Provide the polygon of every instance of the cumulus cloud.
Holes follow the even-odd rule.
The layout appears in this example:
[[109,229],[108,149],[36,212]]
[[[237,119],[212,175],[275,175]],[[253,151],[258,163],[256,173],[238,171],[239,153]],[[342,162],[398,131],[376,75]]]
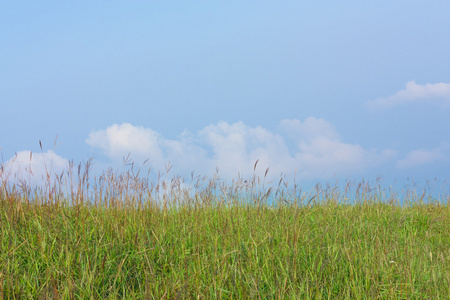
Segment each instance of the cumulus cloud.
[[121,158],[124,153],[132,152],[138,155],[150,155],[158,160],[163,158],[161,147],[160,149],[161,138],[159,134],[151,129],[132,125],[128,123],[126,123],[119,125],[115,124],[109,127],[105,130],[90,132],[89,137],[86,141],[89,145],[103,149],[108,156],[112,158]]
[[144,159],[149,158],[155,168],[163,170],[164,165],[169,161],[182,172],[194,171],[207,175],[214,171],[218,167],[221,175],[234,177],[239,173],[244,176],[252,176],[255,161],[259,160],[257,171],[257,175],[263,175],[266,169],[270,168],[270,175],[277,177],[283,172],[289,174],[297,173],[298,177],[307,179],[326,178],[335,174],[347,175],[361,172],[369,168],[380,164],[394,157],[397,152],[390,150],[365,149],[357,144],[352,144],[343,142],[333,126],[325,120],[311,117],[302,122],[296,119],[280,121],[278,131],[273,131],[260,127],[251,127],[241,122],[230,124],[226,122],[220,122],[206,127],[195,134],[185,131],[179,138],[174,140],[166,139],[160,134],[151,129],[132,125],[127,123],[119,125],[115,124],[102,130],[93,131],[86,141],[89,145],[99,148],[108,156],[114,160],[120,159],[130,153],[133,159]]
[[437,104],[447,108],[450,107],[450,83],[423,84],[425,85],[416,84],[415,81],[411,81],[406,84],[406,88],[397,92],[394,95],[373,100],[366,103],[367,107],[372,110],[377,110],[388,109],[397,106],[410,103],[428,102]]
[[449,161],[450,159],[450,144],[446,143],[442,143],[439,147],[430,150],[424,149],[420,149],[409,152],[404,159],[399,160],[396,165],[398,168],[402,169],[407,168],[411,168],[433,163]]
[[13,157],[7,161],[2,170],[1,176],[2,180],[25,180],[30,183],[44,183],[47,179],[47,175],[48,173],[53,181],[54,174],[61,174],[63,171],[68,169],[69,161],[53,152],[51,149],[43,153],[33,153],[30,151],[20,151]]
[[361,146],[357,144],[352,144],[341,141],[339,135],[333,126],[325,120],[309,117],[303,123],[298,120],[282,120],[281,125],[297,143],[297,148],[295,149],[294,160],[298,170],[306,177],[312,177],[317,178],[331,176],[334,174],[340,174],[359,173],[369,168],[380,164],[383,162],[392,158],[396,155],[396,151],[387,149],[380,151],[376,149],[365,149]]
[[323,119],[319,119],[312,117],[308,117],[303,123],[296,119],[288,120],[290,119],[283,120],[280,122],[280,126],[291,138],[299,140],[309,139],[313,139],[317,138],[322,137],[332,140],[338,140],[339,136],[334,127],[330,123]]
[[169,161],[181,168],[191,166],[197,163],[202,166],[207,162],[201,159],[205,157],[204,150],[197,146],[190,133],[186,131],[182,134],[178,140],[174,140],[166,139],[156,132],[151,129],[133,125],[128,123],[119,124],[115,124],[104,129],[91,132],[86,142],[89,146],[99,148],[110,158],[117,161],[130,154],[133,159],[144,160],[149,159],[155,169],[163,170],[165,166]]

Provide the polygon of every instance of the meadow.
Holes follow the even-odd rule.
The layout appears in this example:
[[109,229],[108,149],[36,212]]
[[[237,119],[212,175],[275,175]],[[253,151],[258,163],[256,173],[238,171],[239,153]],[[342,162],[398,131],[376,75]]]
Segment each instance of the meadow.
[[25,181],[8,179],[5,172],[1,173],[0,208],[0,299],[448,299],[450,295],[450,217],[449,196],[444,193],[437,199],[427,194],[426,190],[410,189],[400,199],[376,184],[373,188],[366,182],[321,186],[305,193],[296,182],[289,183],[282,178],[276,182],[266,182],[266,177],[238,178],[226,183],[217,175],[210,178],[191,176],[191,186],[184,186],[180,177],[174,176],[169,180],[159,178],[154,182],[129,168],[120,172],[109,169],[97,178],[90,178],[88,161],[85,165],[71,166],[65,173],[46,180],[42,186],[29,186]]

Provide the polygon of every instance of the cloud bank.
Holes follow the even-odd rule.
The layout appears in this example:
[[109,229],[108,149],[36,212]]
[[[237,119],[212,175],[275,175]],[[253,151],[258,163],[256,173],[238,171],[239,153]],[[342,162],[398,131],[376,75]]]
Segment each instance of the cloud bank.
[[[365,148],[360,145],[343,141],[333,125],[323,119],[310,117],[303,121],[292,119],[282,120],[274,131],[258,126],[252,127],[240,122],[231,124],[223,121],[207,126],[195,133],[184,131],[175,139],[169,139],[152,129],[127,123],[110,125],[105,129],[92,131],[85,142],[102,153],[110,159],[107,163],[101,161],[99,165],[119,167],[128,153],[137,165],[148,159],[153,170],[164,171],[168,162],[174,167],[172,173],[187,175],[193,171],[197,174],[211,176],[218,167],[221,177],[234,178],[239,174],[247,178],[254,174],[253,166],[258,159],[256,175],[263,177],[269,167],[268,179],[278,179],[281,174],[289,176],[294,175],[300,180],[327,180],[335,175],[339,176],[358,175],[363,174],[388,162],[400,170],[418,168],[435,163],[444,163],[450,161],[450,144],[444,143],[433,149],[417,149],[406,154],[402,159],[394,161],[398,155],[398,151],[387,149]],[[23,179],[29,182],[41,184],[45,181],[47,172],[51,172],[52,180],[56,174],[60,174],[69,167],[69,161],[50,150],[44,153],[18,152],[13,158],[9,159],[0,171],[0,180],[12,180]]]
[[326,120],[310,117],[303,122],[295,119],[281,121],[276,132],[260,127],[251,127],[241,122],[231,124],[223,122],[208,126],[194,134],[185,131],[176,139],[167,139],[152,129],[127,123],[112,125],[104,129],[91,132],[86,143],[93,147],[98,148],[113,161],[120,161],[129,154],[135,161],[149,159],[154,169],[163,170],[168,161],[180,172],[194,172],[209,175],[218,167],[221,175],[234,177],[238,175],[247,176],[253,175],[253,166],[258,159],[257,175],[264,175],[266,169],[270,168],[269,175],[279,177],[281,173],[291,175],[295,173],[298,179],[321,179],[336,175],[347,175],[360,173],[393,158],[397,153],[392,150],[365,149],[360,145],[347,143],[341,140],[334,127]]
[[397,92],[392,96],[381,98],[367,102],[366,105],[370,110],[380,110],[387,109],[406,104],[411,103],[427,102],[440,105],[446,108],[450,108],[450,83],[423,84],[425,85],[416,84],[415,81],[411,81],[406,84],[406,88]]

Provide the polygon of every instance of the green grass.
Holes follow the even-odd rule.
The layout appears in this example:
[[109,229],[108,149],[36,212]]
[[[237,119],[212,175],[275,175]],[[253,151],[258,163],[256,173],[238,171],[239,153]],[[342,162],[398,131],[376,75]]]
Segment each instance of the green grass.
[[[351,199],[348,187],[341,193],[338,188],[317,189],[314,195],[302,193],[286,184],[284,189],[270,190],[261,189],[261,182],[255,176],[250,183],[239,180],[228,186],[218,184],[216,179],[206,180],[203,189],[198,184],[193,194],[182,193],[176,178],[167,184],[161,182],[153,186],[129,172],[118,175],[107,171],[90,188],[87,182],[88,166],[85,175],[79,173],[79,181],[70,181],[66,192],[62,179],[34,190],[24,185],[7,184],[4,179],[0,195],[0,299],[284,299],[448,299],[450,294],[450,208],[448,204],[426,203],[411,192],[403,205],[397,205],[379,192],[375,193],[360,184]],[[165,187],[174,192],[163,202],[157,200],[158,190]],[[268,206],[267,199],[271,195],[275,205]]]

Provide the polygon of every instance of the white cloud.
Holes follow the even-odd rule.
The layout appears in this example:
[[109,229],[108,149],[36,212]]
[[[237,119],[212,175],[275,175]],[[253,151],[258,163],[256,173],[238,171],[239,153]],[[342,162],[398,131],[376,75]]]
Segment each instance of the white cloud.
[[324,137],[331,140],[336,140],[340,138],[334,127],[330,123],[323,119],[319,119],[312,117],[308,117],[303,123],[296,119],[288,120],[290,119],[283,120],[280,122],[280,126],[283,130],[287,132],[290,137],[296,139],[311,139],[320,137]]
[[47,175],[48,173],[53,181],[55,174],[58,175],[65,170],[67,170],[69,165],[69,161],[53,152],[51,149],[43,153],[33,153],[30,151],[20,151],[15,156],[8,160],[4,166],[1,176],[3,180],[25,180],[30,183],[44,183],[47,179]]
[[86,141],[89,145],[103,149],[108,156],[115,159],[120,158],[125,154],[132,152],[138,155],[149,155],[158,160],[162,159],[163,157],[162,151],[160,147],[160,135],[156,132],[150,129],[139,126],[134,126],[128,123],[126,123],[119,125],[115,124],[109,127],[105,130],[90,132],[89,137]]
[[446,143],[442,143],[439,147],[429,150],[425,149],[420,149],[409,152],[404,159],[398,161],[396,166],[401,169],[407,168],[411,168],[433,163],[449,161],[450,159],[450,145]]
[[204,156],[204,150],[197,146],[188,132],[184,132],[178,140],[171,140],[165,139],[158,133],[151,129],[140,126],[134,126],[128,123],[119,125],[115,124],[106,128],[105,130],[99,130],[91,132],[86,142],[88,145],[102,149],[105,154],[112,159],[118,161],[129,154],[134,159],[144,160],[149,159],[153,167],[159,170],[164,170],[164,166],[169,162],[180,167],[187,167],[198,163],[202,166],[205,162],[201,160]]
[[298,166],[298,170],[303,173],[305,177],[318,177],[316,178],[331,176],[335,174],[341,174],[358,173],[392,158],[396,155],[396,151],[390,150],[377,151],[376,149],[365,149],[357,144],[351,144],[340,141],[339,135],[331,124],[325,120],[309,117],[302,123],[298,120],[283,120],[280,125],[297,143],[297,148],[294,157],[295,164]]
[[[282,172],[292,174],[297,171],[297,175],[302,179],[325,178],[338,174],[346,175],[361,172],[394,157],[397,152],[389,150],[379,151],[375,149],[365,149],[359,145],[346,143],[340,140],[339,135],[331,124],[324,120],[311,117],[302,122],[298,120],[281,120],[278,132],[273,132],[261,127],[250,127],[241,122],[231,124],[223,122],[205,127],[196,134],[192,134],[186,131],[176,140],[166,139],[152,130],[127,124],[113,125],[105,129],[92,132],[86,142],[91,146],[100,148],[107,156],[116,161],[129,153],[133,159],[150,159],[154,168],[162,170],[169,160],[179,172],[188,172],[192,171],[207,175],[214,171],[217,166],[221,175],[234,177],[239,173],[244,176],[252,176],[255,161],[259,159],[257,174],[262,176],[268,166],[270,168],[269,175],[277,178]],[[288,143],[295,146],[288,147]]]
[[366,104],[369,109],[374,110],[388,109],[396,106],[416,102],[426,102],[435,103],[447,108],[450,107],[450,83],[423,84],[425,85],[416,84],[415,81],[411,81],[406,84],[406,88],[397,92],[391,96],[369,101]]
[[285,168],[291,158],[287,148],[282,137],[267,130],[261,127],[257,127],[253,128],[246,125],[242,122],[238,122],[230,125],[226,122],[220,122],[216,125],[209,125],[198,133],[199,139],[208,147],[212,148],[212,155],[210,163],[210,167],[218,166],[223,173],[234,176],[238,173],[247,176],[253,175],[253,165],[259,158],[259,168],[260,176],[268,167],[278,175],[284,171],[288,171]]

